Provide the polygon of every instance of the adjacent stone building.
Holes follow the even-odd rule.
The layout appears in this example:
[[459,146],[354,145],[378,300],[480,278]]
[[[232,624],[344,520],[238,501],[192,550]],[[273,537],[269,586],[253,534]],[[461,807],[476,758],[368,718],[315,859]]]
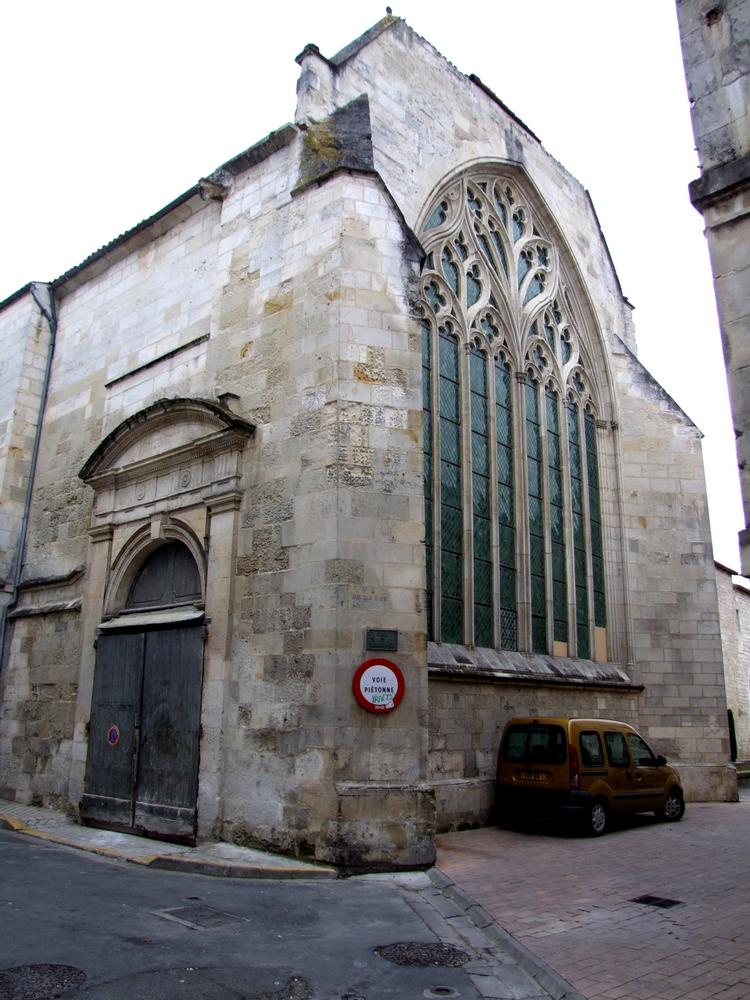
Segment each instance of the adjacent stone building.
[[720,618],[728,709],[731,719],[730,730],[734,732],[730,738],[733,759],[750,761],[750,581],[739,576],[732,570],[718,563],[716,567]]
[[[55,282],[25,287],[2,304],[0,575],[4,585],[0,795],[78,810],[85,820],[167,837],[217,837],[302,853],[352,868],[429,864],[436,830],[488,821],[499,732],[514,714],[583,714],[632,720],[680,769],[692,799],[733,799],[717,597],[698,429],[638,361],[633,323],[587,192],[479,79],[461,74],[399,18],[388,16],[331,59],[310,44],[301,54],[296,117]],[[393,711],[366,712],[352,691],[355,668],[384,655],[404,675],[404,695]]]
[[741,573],[750,575],[750,372],[750,4],[747,0],[676,0],[684,64],[701,176],[690,184],[690,200],[704,218],[713,274],[735,432],[746,528],[740,533]]

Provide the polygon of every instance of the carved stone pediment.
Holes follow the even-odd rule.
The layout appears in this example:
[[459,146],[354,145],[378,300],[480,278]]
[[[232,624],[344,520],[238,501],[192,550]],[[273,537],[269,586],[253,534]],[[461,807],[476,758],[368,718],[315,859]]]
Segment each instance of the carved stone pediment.
[[123,421],[97,447],[79,473],[80,478],[95,490],[95,522],[111,519],[115,514],[184,506],[239,492],[241,473],[241,454],[255,427],[219,404],[206,399],[161,399]]

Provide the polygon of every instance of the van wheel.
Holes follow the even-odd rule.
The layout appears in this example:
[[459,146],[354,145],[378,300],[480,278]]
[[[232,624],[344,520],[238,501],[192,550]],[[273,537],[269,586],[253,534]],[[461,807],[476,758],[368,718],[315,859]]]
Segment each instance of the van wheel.
[[684,814],[685,810],[685,805],[683,795],[676,789],[672,789],[669,793],[663,807],[655,811],[655,814],[658,819],[667,822],[675,822],[680,820]]
[[596,800],[589,806],[586,818],[586,827],[587,833],[591,836],[601,836],[606,832],[608,823],[608,813],[606,803],[602,800]]

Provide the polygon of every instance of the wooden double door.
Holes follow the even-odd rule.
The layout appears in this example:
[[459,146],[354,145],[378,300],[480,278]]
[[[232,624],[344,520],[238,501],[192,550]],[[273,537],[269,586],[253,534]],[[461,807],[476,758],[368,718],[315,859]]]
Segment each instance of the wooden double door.
[[81,803],[81,818],[87,823],[155,837],[186,842],[194,841],[196,829],[203,652],[203,629],[200,623],[101,634],[98,638],[84,792]]

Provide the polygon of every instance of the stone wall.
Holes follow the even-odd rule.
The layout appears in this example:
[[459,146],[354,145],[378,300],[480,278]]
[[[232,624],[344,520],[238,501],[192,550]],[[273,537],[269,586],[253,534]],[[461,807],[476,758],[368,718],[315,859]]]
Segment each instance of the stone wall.
[[727,699],[727,705],[733,715],[735,727],[737,760],[750,760],[750,589],[746,581],[739,578],[733,579],[734,573],[717,564],[716,571]]
[[750,33],[750,4],[745,0],[726,0],[720,4],[703,0],[678,0],[677,9],[693,127],[702,175],[690,185],[691,202],[704,217],[712,267],[735,432],[746,528],[740,533],[741,572],[750,575],[750,391],[750,199],[750,76],[747,52]]

